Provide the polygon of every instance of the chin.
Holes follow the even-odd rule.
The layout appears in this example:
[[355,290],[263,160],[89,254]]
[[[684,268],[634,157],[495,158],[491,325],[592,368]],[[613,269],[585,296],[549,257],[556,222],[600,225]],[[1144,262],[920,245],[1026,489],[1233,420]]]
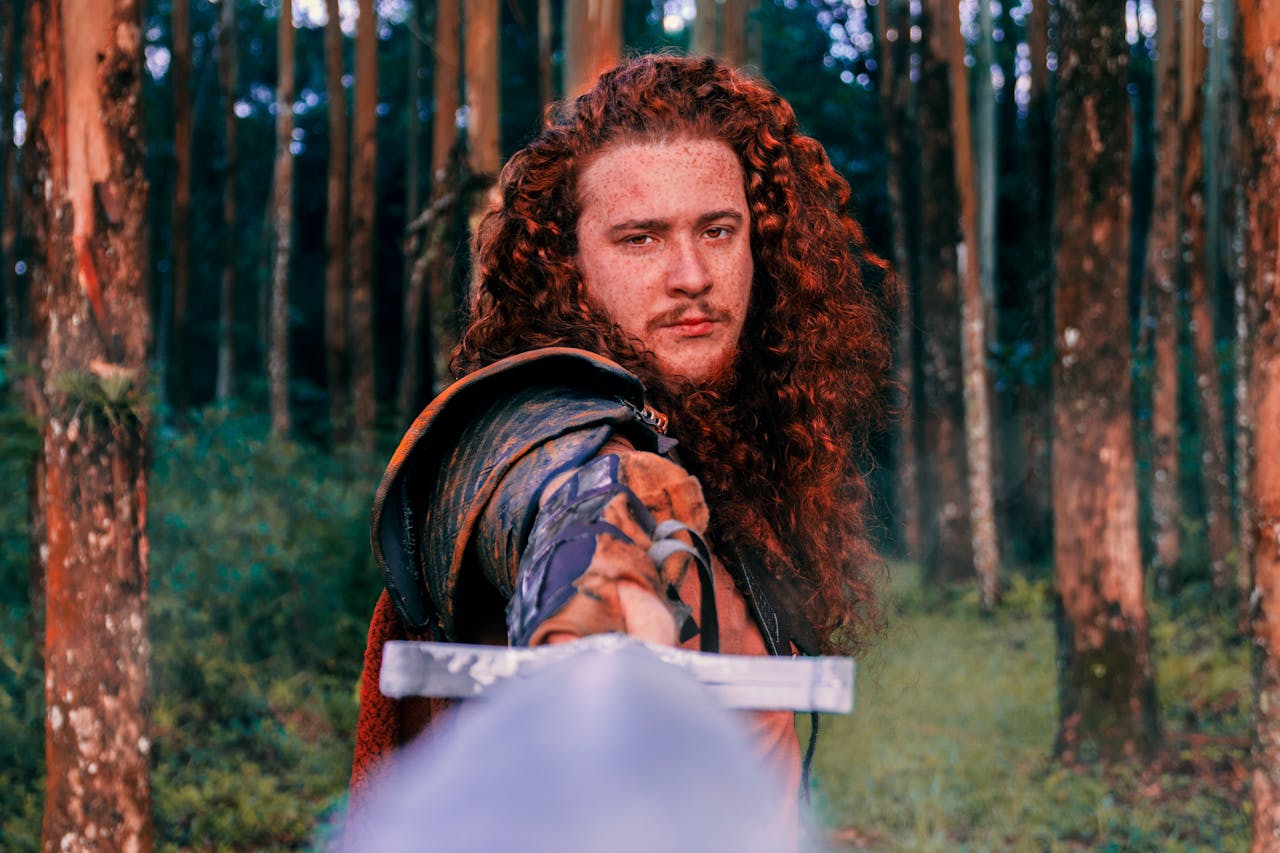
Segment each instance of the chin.
[[728,351],[706,356],[700,354],[695,357],[683,352],[680,357],[671,358],[659,353],[657,359],[657,367],[673,389],[691,389],[723,386],[732,380],[736,358],[736,351]]

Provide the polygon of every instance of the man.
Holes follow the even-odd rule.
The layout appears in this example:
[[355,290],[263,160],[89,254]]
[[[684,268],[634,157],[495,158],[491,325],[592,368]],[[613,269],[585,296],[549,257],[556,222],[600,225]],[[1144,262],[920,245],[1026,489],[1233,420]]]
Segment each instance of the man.
[[[423,411],[394,457],[374,503],[373,548],[388,585],[371,624],[353,786],[358,791],[376,761],[419,729],[438,707],[385,700],[375,688],[382,643],[397,636],[538,645],[605,631],[737,654],[808,654],[852,648],[876,623],[869,548],[862,523],[868,487],[855,464],[888,411],[891,279],[845,210],[850,191],[815,140],[799,134],[792,109],[766,85],[708,59],[646,56],[622,64],[549,119],[541,135],[511,158],[501,174],[502,202],[484,216],[473,243],[475,278],[468,326],[453,360],[463,378]],[[755,713],[751,729],[768,763],[795,784],[801,759],[789,712]]]

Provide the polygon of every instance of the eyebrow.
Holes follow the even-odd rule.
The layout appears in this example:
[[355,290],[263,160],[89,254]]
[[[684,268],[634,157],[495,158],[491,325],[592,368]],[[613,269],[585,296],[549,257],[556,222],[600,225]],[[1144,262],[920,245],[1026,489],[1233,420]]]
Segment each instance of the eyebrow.
[[[668,230],[671,226],[670,220],[658,218],[627,220],[611,225],[608,230],[612,233],[647,230],[658,231]],[[745,217],[735,209],[723,209],[706,212],[697,219],[697,225],[702,226],[718,220],[730,220],[737,224],[741,223]]]

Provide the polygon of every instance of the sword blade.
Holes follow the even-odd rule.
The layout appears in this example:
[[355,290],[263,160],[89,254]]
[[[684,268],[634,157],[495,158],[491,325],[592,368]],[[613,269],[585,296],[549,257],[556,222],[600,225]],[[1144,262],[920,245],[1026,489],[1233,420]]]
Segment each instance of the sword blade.
[[605,634],[536,649],[432,642],[390,641],[384,645],[380,682],[381,693],[392,698],[415,696],[469,698],[480,696],[497,684],[514,678],[526,678],[547,666],[585,652],[614,652],[619,649],[641,647],[705,685],[723,706],[734,709],[812,711],[849,714],[854,704],[854,660],[842,657],[803,657],[791,658],[705,653],[646,643],[618,634]]

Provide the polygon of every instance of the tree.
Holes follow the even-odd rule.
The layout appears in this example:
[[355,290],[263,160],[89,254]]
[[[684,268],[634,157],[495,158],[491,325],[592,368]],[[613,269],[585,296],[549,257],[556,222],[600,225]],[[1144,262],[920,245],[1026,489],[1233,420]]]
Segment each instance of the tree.
[[223,102],[224,154],[222,213],[222,242],[223,252],[219,300],[216,389],[216,399],[221,403],[229,402],[234,390],[235,378],[235,302],[238,245],[237,234],[237,197],[238,161],[237,116],[235,110],[238,74],[236,3],[232,0],[220,3],[220,15],[218,31],[219,78]]
[[917,399],[920,424],[917,447],[925,577],[931,581],[967,581],[974,577],[974,556],[971,531],[964,435],[964,402],[959,315],[961,309],[956,247],[960,243],[956,175],[952,152],[951,101],[949,61],[951,33],[947,25],[946,0],[929,0],[922,9],[918,92],[919,190],[919,330],[923,355],[919,363],[920,389]]
[[347,324],[347,292],[348,151],[347,102],[343,78],[343,39],[338,0],[326,0],[327,18],[324,37],[329,146],[326,222],[325,310],[325,359],[331,436],[335,443],[342,443],[350,437],[351,408],[348,369]]
[[[462,22],[462,5],[460,0],[438,0],[436,8],[435,66],[433,77],[435,112],[432,129],[432,199],[435,204],[447,193],[452,155],[458,143],[458,129],[455,116],[460,105]],[[452,255],[444,251],[444,230],[449,226],[442,215],[438,230],[437,255],[426,268],[429,309],[429,337],[427,350],[431,355],[431,391],[436,394],[445,387],[451,378],[448,362],[459,335],[458,320],[452,285],[453,270]],[[401,409],[406,417],[410,414],[411,403],[405,400]],[[435,236],[427,238],[428,249]]]
[[1158,148],[1152,220],[1148,239],[1144,289],[1149,296],[1149,318],[1144,318],[1144,330],[1151,329],[1154,362],[1151,412],[1152,453],[1151,502],[1154,548],[1154,561],[1158,586],[1166,589],[1180,553],[1179,499],[1178,373],[1177,366],[1178,332],[1179,198],[1182,131],[1175,121],[1179,96],[1179,55],[1181,44],[1177,22],[1177,0],[1161,0],[1157,8],[1159,51],[1156,74]]
[[1253,849],[1260,853],[1280,846],[1280,432],[1273,425],[1280,422],[1280,244],[1280,152],[1275,144],[1275,128],[1280,121],[1280,67],[1272,56],[1280,47],[1280,7],[1265,0],[1238,0],[1238,31],[1241,36],[1241,174],[1248,176],[1245,192],[1247,213],[1246,274],[1256,316],[1250,365],[1251,421],[1261,427],[1255,431],[1255,460],[1249,501],[1254,542],[1252,557],[1254,737],[1252,783],[1253,815]]
[[1182,137],[1183,165],[1180,206],[1185,216],[1181,233],[1181,260],[1184,266],[1198,401],[1196,409],[1201,452],[1199,468],[1204,495],[1212,584],[1221,594],[1232,586],[1227,564],[1233,541],[1222,391],[1217,362],[1213,315],[1210,307],[1205,256],[1206,234],[1204,186],[1205,176],[1203,134],[1204,99],[1202,90],[1207,62],[1199,0],[1190,0],[1183,9],[1180,64],[1181,78],[1178,118]]
[[[986,359],[987,347],[987,309],[981,280],[991,274],[985,265],[994,261],[994,255],[982,249],[984,235],[979,210],[979,198],[983,189],[974,168],[973,126],[970,119],[969,78],[965,63],[965,45],[956,4],[946,1],[937,6],[939,22],[948,32],[951,96],[951,124],[954,141],[953,160],[960,203],[960,229],[964,239],[958,256],[961,297],[960,311],[964,414],[964,441],[968,474],[968,490],[974,566],[978,580],[982,609],[991,610],[997,602],[999,559],[994,507],[991,444],[991,417]],[[990,62],[979,66],[979,88],[990,92]],[[994,102],[992,98],[990,121],[994,126]],[[994,177],[994,155],[989,167]]]
[[12,133],[19,51],[16,50],[21,13],[15,4],[6,4],[0,11],[0,212],[0,309],[4,313],[3,339],[10,347],[14,346],[19,334],[19,300],[14,270],[20,205],[16,194],[17,180],[17,150]]
[[148,421],[145,400],[151,316],[147,296],[146,186],[141,118],[142,36],[138,4],[132,0],[109,0],[67,8],[58,0],[30,0],[24,104],[28,119],[28,185],[39,188],[29,200],[37,255],[33,260],[33,314],[41,372],[38,395],[42,426],[46,530],[45,738],[47,783],[42,835],[44,849],[152,849],[149,743],[144,712],[149,652],[146,632],[147,552],[146,521]]
[[356,39],[354,112],[349,221],[350,237],[349,350],[351,354],[351,397],[354,410],[354,437],[357,445],[366,452],[374,450],[376,407],[373,294],[375,217],[377,201],[377,22],[373,0],[360,0]]
[[270,215],[273,227],[274,245],[270,298],[268,371],[271,429],[276,436],[287,436],[291,428],[289,401],[289,349],[288,294],[292,251],[293,187],[293,157],[292,148],[295,48],[295,33],[293,23],[292,0],[282,0],[277,27],[278,47],[277,51],[278,73],[276,108],[275,170]]
[[759,0],[700,0],[696,4],[696,13],[691,41],[690,52],[695,55],[712,55],[735,67],[751,64],[759,67],[761,60],[761,47],[759,25]]
[[[909,405],[916,387],[914,347],[915,314],[912,304],[918,289],[915,272],[918,263],[914,249],[919,211],[913,172],[915,141],[911,133],[914,118],[910,109],[910,14],[908,4],[902,0],[886,0],[877,9],[877,37],[881,110],[888,163],[887,185],[892,222],[891,261],[901,281],[895,348],[896,378]],[[917,487],[916,430],[918,410],[913,404],[900,420],[894,435],[894,504],[903,551],[909,558],[919,559],[921,551],[921,522]]]
[[563,11],[564,53],[564,77],[563,92],[566,97],[574,97],[589,89],[600,73],[617,64],[622,56],[622,23],[623,5],[621,0],[566,0]]
[[1150,755],[1156,746],[1157,726],[1153,670],[1143,588],[1132,428],[1127,276],[1123,260],[1129,257],[1131,120],[1127,100],[1114,97],[1127,83],[1127,53],[1123,9],[1105,0],[1066,0],[1060,5],[1056,164],[1055,339],[1058,347],[1053,373],[1053,443],[1055,592],[1059,609],[1060,715],[1055,751],[1069,762],[1097,754],[1106,759]]
[[173,106],[174,113],[173,180],[171,203],[172,250],[171,267],[171,315],[167,331],[169,342],[167,349],[168,364],[161,360],[160,367],[164,371],[169,398],[177,405],[185,405],[187,401],[186,329],[191,277],[191,235],[190,218],[192,197],[191,159],[194,118],[191,93],[192,45],[190,18],[190,0],[173,0],[171,7]]

